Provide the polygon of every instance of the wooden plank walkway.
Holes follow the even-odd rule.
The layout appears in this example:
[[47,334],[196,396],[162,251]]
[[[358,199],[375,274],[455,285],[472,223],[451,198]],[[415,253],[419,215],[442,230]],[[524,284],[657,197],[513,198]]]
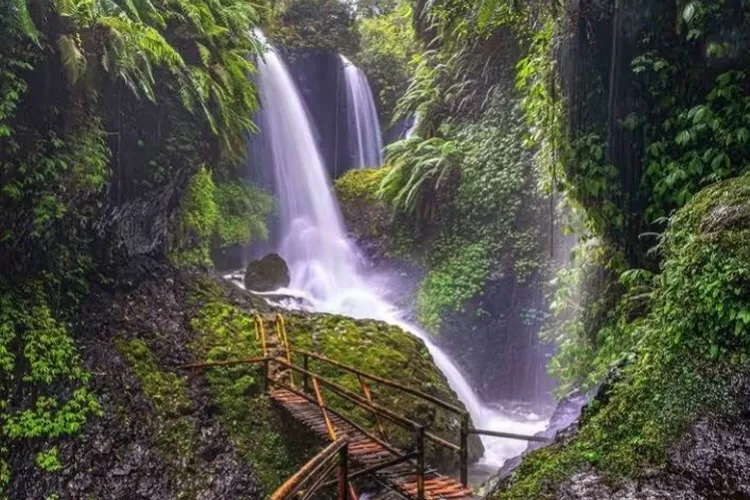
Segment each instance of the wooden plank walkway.
[[[386,463],[399,457],[365,434],[344,420],[329,412],[329,418],[338,436],[346,434],[349,439],[349,456],[351,461],[363,469]],[[287,390],[279,389],[271,392],[271,398],[280,405],[295,419],[324,440],[330,441],[323,412],[319,406]],[[426,470],[425,475],[425,499],[476,499],[471,489],[462,486],[460,482],[441,475],[433,470]],[[375,473],[380,480],[407,498],[417,498],[417,468],[409,461],[382,470]],[[381,498],[393,498],[387,494]]]

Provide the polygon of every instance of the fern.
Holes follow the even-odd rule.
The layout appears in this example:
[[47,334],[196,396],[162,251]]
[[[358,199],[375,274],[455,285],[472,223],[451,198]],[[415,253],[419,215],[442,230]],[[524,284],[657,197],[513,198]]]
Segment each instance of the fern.
[[387,162],[392,168],[382,181],[378,191],[378,196],[391,202],[396,210],[419,215],[424,219],[433,209],[428,200],[433,198],[432,194],[439,190],[449,175],[459,163],[460,153],[456,142],[437,137],[424,140],[417,136],[393,144],[386,148]]
[[[154,74],[158,67],[168,73],[184,107],[204,121],[209,129],[218,136],[225,152],[230,156],[238,156],[244,153],[244,136],[255,129],[251,117],[258,107],[257,92],[247,76],[256,69],[250,60],[262,51],[250,28],[259,24],[260,16],[257,6],[243,0],[69,0],[51,0],[58,14],[68,20],[67,24],[74,25],[79,35],[64,33],[57,40],[57,48],[70,86],[82,80],[87,72],[99,69],[125,84],[136,96],[156,101],[156,83]],[[170,43],[167,36],[171,32],[179,32],[180,45],[193,44],[195,50],[190,52],[192,59],[188,61],[183,54]],[[107,34],[104,38],[97,36],[93,45],[78,36],[91,36],[102,31]],[[28,17],[25,1],[13,0],[19,4],[18,12]],[[84,47],[96,47],[96,54],[83,54]]]
[[86,59],[72,38],[66,35],[61,35],[57,41],[57,45],[69,85],[74,86],[80,78],[85,74],[87,66]]
[[16,23],[19,28],[21,33],[32,39],[35,43],[39,44],[39,34],[36,26],[28,10],[27,0],[11,0],[10,5],[11,17]]

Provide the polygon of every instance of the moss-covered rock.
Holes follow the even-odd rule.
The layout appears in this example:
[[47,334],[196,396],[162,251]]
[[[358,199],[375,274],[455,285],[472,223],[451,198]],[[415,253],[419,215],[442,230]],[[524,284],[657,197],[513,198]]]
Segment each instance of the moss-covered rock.
[[377,193],[381,182],[390,170],[389,167],[358,169],[350,170],[335,182],[335,191],[340,202],[343,216],[359,247],[363,249],[371,259],[403,259],[415,262],[420,254],[415,236],[399,217],[393,215],[387,202],[378,198]]
[[[746,175],[705,189],[673,217],[663,243],[664,261],[662,272],[654,282],[646,315],[613,319],[616,336],[631,338],[633,347],[618,378],[584,412],[578,434],[528,456],[506,484],[507,488],[493,496],[498,499],[560,498],[602,498],[596,494],[617,497],[617,489],[651,491],[652,496],[637,496],[633,498],[671,498],[678,494],[685,498],[742,498],[743,481],[730,480],[731,471],[746,471],[745,457],[750,453],[750,436],[746,435],[750,336],[750,225],[746,222],[750,211],[750,176]],[[680,458],[685,453],[708,457],[715,441],[732,443],[732,454],[723,458],[724,467],[706,462],[691,465]],[[620,300],[632,300],[632,293]]]
[[[288,314],[285,320],[293,348],[311,351],[372,374],[415,388],[460,408],[464,407],[439,370],[423,342],[398,327],[374,320],[359,320],[333,315]],[[428,430],[454,443],[459,443],[460,420],[457,416],[402,392],[376,384],[371,384],[374,401],[412,420],[425,425]],[[360,383],[357,377],[340,369],[321,362],[312,361],[315,371],[354,392],[361,393]],[[430,446],[428,461],[433,465],[447,471],[456,471],[459,456],[436,446]],[[413,446],[413,436],[394,430],[388,434],[392,440],[404,449]],[[356,410],[342,400],[337,402],[358,420],[375,424],[371,414]],[[478,459],[483,451],[481,441],[474,435],[470,441],[469,457],[471,461]]]
[[246,288],[252,290],[259,292],[266,292],[289,286],[291,279],[289,267],[282,257],[277,254],[273,253],[267,255],[260,260],[252,261],[246,267],[244,282]]
[[[459,407],[463,406],[442,375],[422,342],[399,328],[375,320],[359,320],[333,315],[305,313],[284,313],[291,349],[312,351],[337,361],[418,389]],[[261,356],[262,352],[253,327],[253,310],[236,303],[231,304],[225,288],[196,284],[192,298],[194,312],[191,323],[198,336],[192,348],[198,358],[216,361]],[[248,434],[253,428],[264,425],[247,412],[247,401],[243,394],[259,394],[262,379],[258,367],[239,366],[208,370],[207,376],[221,406],[229,417],[227,423],[235,443],[250,454],[257,451],[255,436]],[[458,418],[396,390],[372,385],[373,398],[376,402],[427,426],[433,433],[458,443],[460,424]],[[288,457],[281,453],[251,457],[254,468],[262,479],[266,474],[270,485],[285,475],[281,466]],[[360,383],[356,376],[324,363],[311,361],[313,371],[357,393],[361,393]],[[329,400],[347,414],[370,429],[375,429],[376,423],[370,414],[357,409],[327,393]],[[455,470],[458,456],[432,447],[430,454],[431,464],[447,470]],[[388,427],[390,437],[400,446],[408,449],[413,443],[413,436],[401,433],[397,429]],[[481,442],[476,438],[471,441],[470,459],[477,459],[482,453]],[[266,316],[270,342],[276,340],[270,317]],[[295,354],[295,361],[301,365],[303,360]],[[287,467],[288,474],[294,467]]]

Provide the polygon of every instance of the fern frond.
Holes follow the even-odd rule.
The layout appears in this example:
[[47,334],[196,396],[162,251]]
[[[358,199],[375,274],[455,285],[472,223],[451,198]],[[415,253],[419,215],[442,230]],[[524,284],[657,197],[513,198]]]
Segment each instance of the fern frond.
[[63,68],[69,85],[74,86],[85,73],[87,66],[87,60],[78,47],[73,39],[66,35],[61,35],[57,40],[57,46],[61,59]]

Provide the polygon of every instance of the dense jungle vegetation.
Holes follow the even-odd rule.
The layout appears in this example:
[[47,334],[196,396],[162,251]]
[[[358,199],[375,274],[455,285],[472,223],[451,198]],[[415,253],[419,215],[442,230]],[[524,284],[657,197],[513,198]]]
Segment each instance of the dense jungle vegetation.
[[418,292],[421,322],[438,332],[444,312],[461,309],[498,267],[522,278],[535,271],[548,275],[554,266],[555,225],[578,238],[571,264],[558,272],[553,284],[552,316],[546,318],[545,334],[558,347],[548,369],[560,382],[559,393],[605,384],[606,396],[587,409],[580,433],[570,441],[527,458],[499,498],[553,498],[561,481],[591,467],[613,480],[638,475],[644,468],[664,466],[670,445],[698,415],[731,413],[747,367],[750,305],[748,301],[747,182],[750,112],[747,51],[750,3],[744,0],[709,2],[685,0],[653,2],[514,2],[499,0],[456,2],[449,0],[414,4],[414,28],[423,50],[412,60],[414,76],[396,109],[396,118],[414,114],[419,118],[413,137],[388,146],[387,166],[381,171],[351,173],[339,186],[347,194],[359,184],[378,186],[372,195],[390,202],[397,221],[428,242],[424,256],[429,271]]
[[[18,471],[28,466],[13,452],[31,450],[33,467],[53,475],[65,468],[58,443],[81,432],[105,413],[92,383],[98,375],[84,369],[78,319],[89,291],[133,280],[111,270],[142,254],[190,271],[211,268],[211,251],[267,239],[274,210],[274,196],[246,179],[247,136],[256,132],[257,90],[251,76],[263,47],[254,28],[262,28],[283,47],[340,52],[355,61],[370,78],[384,127],[417,117],[413,133],[387,146],[384,167],[350,172],[336,182],[340,199],[366,207],[385,207],[388,255],[418,262],[426,271],[415,298],[418,320],[437,336],[451,314],[463,312],[493,281],[505,276],[544,290],[550,308],[525,307],[521,321],[536,324],[556,347],[548,369],[559,383],[558,394],[599,389],[575,435],[528,456],[495,499],[555,498],[558,485],[578,472],[592,469],[614,483],[665,467],[669,448],[700,415],[736,413],[749,370],[750,322],[750,0],[578,0],[380,0],[353,4],[330,0],[289,0],[275,4],[235,0],[7,0],[0,3],[0,466],[0,499]],[[148,396],[158,403],[170,398],[167,386],[180,386],[167,419],[186,411],[182,383],[157,371],[153,354],[136,339],[118,340],[118,350],[150,385]],[[249,461],[269,485],[279,483],[278,472],[256,462],[264,459],[286,472],[293,470],[278,445]],[[240,432],[231,437],[250,453],[257,443]],[[221,311],[221,321],[251,321],[235,311]],[[217,318],[197,315],[196,330]],[[568,259],[565,235],[578,241]],[[478,307],[471,313],[480,319],[490,314]],[[222,393],[231,413],[242,414]]]
[[[243,243],[266,235],[266,217],[273,206],[271,197],[245,181],[239,167],[245,154],[245,135],[254,130],[252,115],[258,106],[256,90],[248,78],[261,46],[249,30],[261,24],[269,11],[266,5],[231,0],[201,2],[61,1],[43,2],[19,0],[0,4],[0,110],[0,325],[0,493],[12,477],[7,457],[12,447],[77,434],[101,409],[89,386],[92,375],[83,369],[71,328],[93,275],[105,281],[107,264],[129,256],[156,251],[177,264],[207,265],[210,247]],[[51,473],[62,468],[55,446],[38,452],[36,464]]]

